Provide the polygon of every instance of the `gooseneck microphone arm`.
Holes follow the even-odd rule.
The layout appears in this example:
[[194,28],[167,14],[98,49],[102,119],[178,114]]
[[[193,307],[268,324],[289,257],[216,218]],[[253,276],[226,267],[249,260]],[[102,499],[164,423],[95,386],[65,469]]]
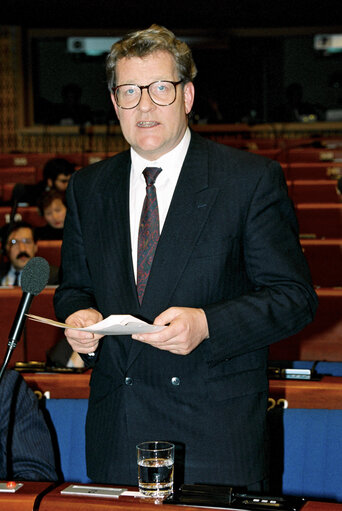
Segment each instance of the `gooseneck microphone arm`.
[[23,293],[20,303],[9,334],[7,351],[5,355],[4,361],[0,371],[0,383],[13,351],[20,339],[22,334],[26,319],[26,315],[28,312],[34,297],[44,289],[49,279],[49,263],[43,258],[39,257],[35,257],[26,264],[23,270],[21,278]]
[[8,341],[8,346],[14,349],[21,337],[25,323],[26,317],[27,312],[28,312],[34,297],[34,294],[24,292],[21,299],[20,303],[18,307],[16,315],[10,331]]

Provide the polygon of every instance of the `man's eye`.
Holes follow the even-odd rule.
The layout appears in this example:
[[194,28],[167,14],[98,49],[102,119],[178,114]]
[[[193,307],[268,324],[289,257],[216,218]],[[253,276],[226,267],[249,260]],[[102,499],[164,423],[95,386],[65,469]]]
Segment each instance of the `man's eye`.
[[129,88],[131,89],[127,89],[125,93],[127,96],[131,96],[135,94],[136,93],[136,89],[134,88]]

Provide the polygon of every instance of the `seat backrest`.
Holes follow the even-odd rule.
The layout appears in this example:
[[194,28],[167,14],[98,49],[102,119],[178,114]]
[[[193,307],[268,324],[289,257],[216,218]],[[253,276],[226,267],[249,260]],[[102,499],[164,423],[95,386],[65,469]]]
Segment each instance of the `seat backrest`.
[[273,493],[334,500],[342,503],[342,410],[314,409],[273,409],[268,413],[271,442],[271,484]]
[[85,454],[85,422],[88,404],[88,399],[47,399],[45,402],[45,411],[46,417],[52,436],[56,456],[57,466],[65,481],[86,483],[91,480],[87,477]]

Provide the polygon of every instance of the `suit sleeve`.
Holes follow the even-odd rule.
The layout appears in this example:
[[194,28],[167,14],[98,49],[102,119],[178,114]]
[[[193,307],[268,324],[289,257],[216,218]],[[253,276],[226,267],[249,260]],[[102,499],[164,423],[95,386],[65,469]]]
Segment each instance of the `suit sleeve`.
[[213,363],[259,349],[294,334],[312,321],[317,307],[317,297],[312,286],[310,274],[298,238],[298,227],[292,202],[288,196],[286,184],[281,168],[277,163],[271,162],[268,169],[262,173],[252,194],[246,214],[242,240],[245,265],[249,281],[252,285],[250,290],[232,299],[203,307],[208,320],[210,339],[205,342],[205,349],[209,360]]
[[4,473],[1,478],[12,478],[20,480],[53,481],[57,480],[51,436],[39,407],[37,398],[19,374],[9,370],[5,375],[5,379],[2,381],[0,402],[1,406],[1,449],[3,456]]

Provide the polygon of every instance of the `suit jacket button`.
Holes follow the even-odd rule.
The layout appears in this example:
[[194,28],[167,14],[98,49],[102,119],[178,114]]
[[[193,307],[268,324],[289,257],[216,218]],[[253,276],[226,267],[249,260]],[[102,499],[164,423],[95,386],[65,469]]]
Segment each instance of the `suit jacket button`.
[[180,384],[180,379],[177,377],[172,377],[171,381],[172,385],[177,386],[181,385]]
[[126,377],[125,380],[125,384],[128,385],[133,385],[133,379],[130,377]]

